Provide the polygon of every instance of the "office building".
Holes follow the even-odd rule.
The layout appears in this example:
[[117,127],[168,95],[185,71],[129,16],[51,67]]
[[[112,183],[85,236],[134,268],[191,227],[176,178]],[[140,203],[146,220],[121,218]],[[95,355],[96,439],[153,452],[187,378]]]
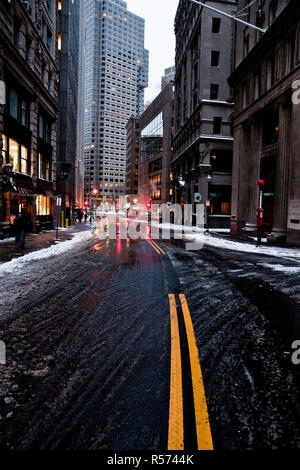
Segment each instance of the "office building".
[[259,206],[259,188],[257,182],[261,178],[266,182],[263,190],[264,228],[268,241],[272,243],[287,243],[300,245],[300,161],[299,154],[300,144],[299,127],[300,123],[299,86],[293,89],[293,84],[300,79],[300,1],[292,0],[268,0],[249,5],[244,1],[238,1],[238,9],[246,12],[246,19],[252,24],[266,30],[265,34],[243,25],[237,25],[236,42],[235,69],[229,81],[234,90],[235,101],[233,179],[231,235],[244,233],[252,235],[256,233],[256,211]]
[[[196,5],[189,0],[180,0],[175,20],[176,47],[175,68],[175,136],[173,142],[174,149],[172,164],[174,172],[174,202],[182,204],[193,204],[193,214],[196,215],[196,203],[201,201],[208,207],[205,223],[211,227],[229,227],[231,210],[231,183],[233,138],[232,134],[233,96],[227,80],[232,70],[234,26],[234,22],[218,13]],[[217,7],[228,14],[234,14],[236,10],[236,1],[224,1],[220,2],[206,1],[207,5]]]
[[120,196],[125,195],[126,177],[126,123],[131,116],[138,116],[143,112],[144,102],[144,90],[148,82],[148,52],[144,47],[144,20],[127,10],[127,4],[121,0],[85,0],[85,31],[86,35],[85,64],[85,97],[84,142],[85,193],[87,198],[95,189],[102,201],[112,202]]

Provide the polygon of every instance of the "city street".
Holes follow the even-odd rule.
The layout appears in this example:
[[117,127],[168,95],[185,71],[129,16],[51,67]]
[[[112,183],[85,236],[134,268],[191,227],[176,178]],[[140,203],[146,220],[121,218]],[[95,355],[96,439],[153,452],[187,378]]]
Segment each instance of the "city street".
[[[202,250],[190,252],[184,249],[183,241],[150,240],[101,240],[87,227],[83,227],[85,237],[71,248],[55,256],[42,257],[14,264],[11,269],[8,262],[0,265],[0,339],[6,343],[6,365],[0,365],[0,448],[13,449],[168,450],[171,435],[182,449],[189,451],[205,448],[210,431],[214,450],[279,449],[300,447],[299,371],[291,362],[291,346],[293,339],[300,338],[297,297],[300,290],[297,261],[282,259],[281,264],[295,270],[277,272],[278,261],[275,257],[228,250],[207,245]],[[195,419],[198,411],[204,417],[207,408],[209,423]],[[197,365],[193,340],[195,334],[201,369]],[[197,381],[199,369],[204,379]],[[190,314],[192,329],[187,323]],[[179,396],[182,383],[182,404]]]

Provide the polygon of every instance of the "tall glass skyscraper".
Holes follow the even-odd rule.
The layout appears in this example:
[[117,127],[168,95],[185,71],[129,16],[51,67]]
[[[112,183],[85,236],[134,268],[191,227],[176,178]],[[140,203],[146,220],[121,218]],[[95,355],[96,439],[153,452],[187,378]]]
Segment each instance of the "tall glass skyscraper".
[[85,0],[85,94],[84,139],[85,194],[87,198],[93,189],[97,189],[99,196],[104,196],[108,201],[125,194],[126,176],[126,123],[131,116],[138,116],[143,112],[144,102],[144,89],[148,84],[148,66],[149,56],[148,52],[144,47],[144,20],[127,10],[127,3],[121,0]]

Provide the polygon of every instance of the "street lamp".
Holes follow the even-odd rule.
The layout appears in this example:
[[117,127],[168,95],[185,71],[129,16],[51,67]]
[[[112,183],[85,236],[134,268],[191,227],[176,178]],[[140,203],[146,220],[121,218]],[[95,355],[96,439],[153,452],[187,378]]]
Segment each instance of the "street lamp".
[[263,235],[264,231],[264,211],[262,207],[263,197],[263,188],[265,184],[264,180],[260,179],[259,181],[258,179],[259,193],[259,208],[258,208],[256,213],[257,231],[257,246],[261,246],[261,239]]
[[208,183],[207,189],[208,187],[206,206],[206,233],[210,234],[209,233],[209,219],[210,207],[209,190],[209,186],[212,180],[212,176],[209,174],[208,173],[207,180],[207,185]]

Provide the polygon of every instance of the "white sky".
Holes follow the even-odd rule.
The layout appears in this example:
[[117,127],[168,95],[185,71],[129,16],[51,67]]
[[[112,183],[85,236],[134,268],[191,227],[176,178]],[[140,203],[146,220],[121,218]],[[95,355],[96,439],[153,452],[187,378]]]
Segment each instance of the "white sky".
[[164,73],[164,69],[174,65],[175,59],[175,45],[174,24],[175,14],[180,0],[126,0],[128,10],[145,19],[145,48],[149,50],[149,85],[145,91],[145,102],[151,101],[157,96],[161,89],[161,78]]

